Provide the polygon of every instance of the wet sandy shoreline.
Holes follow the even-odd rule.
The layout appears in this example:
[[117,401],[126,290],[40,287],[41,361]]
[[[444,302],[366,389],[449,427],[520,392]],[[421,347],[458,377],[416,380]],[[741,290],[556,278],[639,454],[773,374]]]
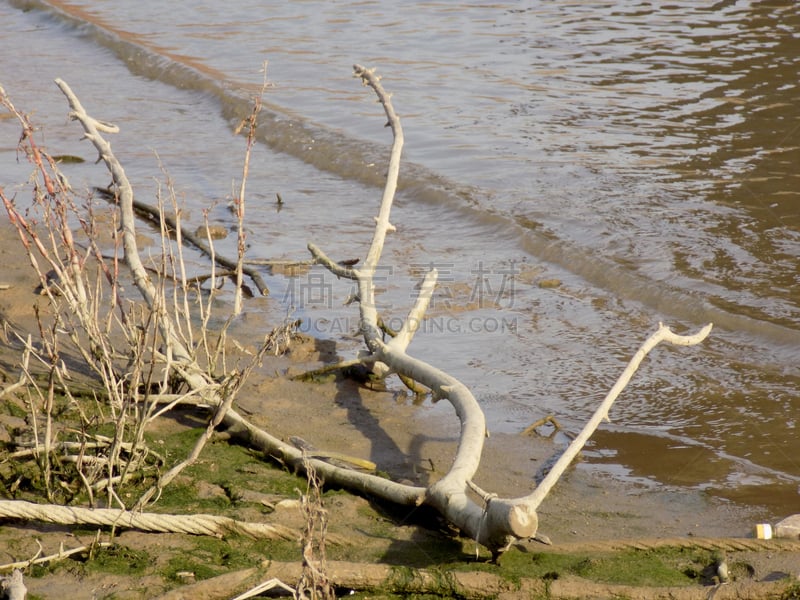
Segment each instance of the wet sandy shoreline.
[[[440,403],[434,407],[429,399],[417,405],[398,383],[390,382],[389,391],[375,392],[353,382],[306,383],[288,380],[285,375],[337,361],[337,342],[305,337],[287,357],[270,359],[251,377],[238,402],[247,413],[265,418],[267,429],[282,436],[299,435],[319,448],[368,458],[394,478],[414,480],[421,484],[430,483],[446,472],[458,441],[459,427],[455,413]],[[674,491],[625,483],[587,468],[578,459],[541,506],[540,529],[555,541],[681,536],[690,535],[709,537],[746,536],[761,516],[757,510],[710,497],[701,492]],[[476,481],[482,488],[506,497],[516,497],[528,494],[535,484],[535,477],[564,446],[564,439],[490,432]],[[24,332],[37,335],[32,305],[47,300],[33,293],[39,283],[9,223],[3,223],[0,241],[1,283],[9,287],[0,291],[0,311],[5,319]],[[6,343],[3,364],[8,380],[14,381],[14,351]],[[251,315],[248,321],[232,328],[233,332],[267,329],[268,323],[256,323]],[[239,339],[244,346],[254,340]]]

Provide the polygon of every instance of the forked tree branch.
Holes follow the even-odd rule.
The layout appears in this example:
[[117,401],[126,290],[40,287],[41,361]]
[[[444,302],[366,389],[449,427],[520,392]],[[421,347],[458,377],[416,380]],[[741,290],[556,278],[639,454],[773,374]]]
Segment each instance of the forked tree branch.
[[360,307],[360,326],[377,372],[383,374],[392,371],[429,387],[436,399],[446,398],[454,408],[461,424],[460,438],[452,465],[446,475],[426,490],[425,502],[435,507],[465,535],[488,547],[496,556],[515,539],[533,537],[538,530],[538,507],[602,420],[647,353],[661,341],[684,345],[698,344],[710,332],[711,324],[694,336],[678,336],[663,326],[645,342],[591,420],[532,494],[516,499],[500,499],[487,494],[481,507],[468,495],[468,490],[475,487],[472,481],[480,463],[486,430],[484,415],[473,395],[465,385],[450,375],[405,353],[406,347],[422,319],[436,280],[435,269],[426,277],[415,305],[396,337],[388,343],[384,343],[380,330],[374,295],[373,275],[380,259],[387,232],[395,230],[389,219],[397,183],[403,139],[402,126],[389,98],[374,70],[355,65],[355,74],[376,93],[383,107],[394,135],[387,177],[371,245],[364,266],[343,272],[315,246],[309,244],[309,248],[316,260],[338,275],[355,278],[358,283]]

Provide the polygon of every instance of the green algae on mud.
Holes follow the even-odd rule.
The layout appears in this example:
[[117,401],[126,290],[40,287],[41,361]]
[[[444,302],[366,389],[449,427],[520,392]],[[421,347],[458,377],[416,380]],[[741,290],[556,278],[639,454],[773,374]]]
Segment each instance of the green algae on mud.
[[[101,534],[114,544],[114,551],[80,555],[49,566],[32,568],[29,573],[31,597],[49,597],[60,582],[67,587],[95,585],[128,590],[115,597],[148,598],[160,592],[183,587],[188,573],[194,582],[259,566],[265,561],[301,561],[299,535],[304,523],[295,502],[306,489],[306,479],[261,453],[235,443],[222,431],[213,436],[197,460],[169,485],[147,511],[182,515],[205,512],[252,522],[280,523],[298,531],[298,540],[266,541],[233,536],[222,539],[184,535],[102,530]],[[476,560],[474,542],[460,538],[425,507],[392,507],[339,490],[327,489],[322,498],[329,515],[328,560],[392,566],[393,578],[376,593],[398,598],[403,580],[413,581],[418,568],[434,573],[439,595],[453,590],[449,573],[466,572],[501,578],[513,586],[532,580],[549,584],[574,578],[632,585],[702,586],[713,564],[711,555],[664,550],[611,553],[508,551],[496,566],[488,563],[489,554],[480,549]],[[439,425],[415,418],[419,409],[400,404],[393,393],[367,392],[351,383],[337,381],[314,385],[285,382],[280,377],[264,378],[243,396],[243,405],[272,432],[307,435],[319,445],[374,458],[396,476],[414,476],[414,464],[407,463],[409,456],[445,465],[451,449]],[[651,527],[670,521],[670,535],[691,530],[698,521],[711,531],[708,520],[679,521],[674,511],[659,519],[660,496],[620,495],[577,470],[566,477],[542,511],[548,534],[555,539],[594,539],[598,532],[621,531],[629,537],[663,535],[663,531]],[[143,440],[162,458],[150,472],[115,488],[121,500],[131,507],[160,472],[185,458],[207,425],[207,414],[199,409],[179,407],[151,424]],[[47,555],[93,541],[97,532],[85,526],[67,527],[37,524],[4,523],[0,530],[0,561],[21,560],[35,555],[37,539]],[[530,474],[543,458],[527,439],[523,453],[515,436],[492,435],[502,452],[487,447],[488,468],[479,475],[494,489],[498,475],[512,491],[530,484]],[[60,396],[54,399],[59,431],[82,430],[81,413],[91,424],[91,433],[113,435],[113,425],[91,394],[81,394],[74,403]],[[38,463],[30,460],[0,465],[1,494],[44,502]],[[8,435],[0,450],[10,450],[19,431],[25,429],[26,403],[5,397],[0,405],[0,422]],[[417,438],[441,442],[441,454],[429,442],[420,452],[399,436],[408,428],[396,429],[398,419],[405,426],[413,418]],[[292,360],[318,363],[320,351],[315,341],[307,340]],[[90,501],[79,485],[73,485],[72,505],[85,505]],[[65,481],[76,475],[69,464],[61,463],[57,475]],[[376,439],[396,444],[397,457],[385,454]],[[375,420],[362,430],[357,418],[387,418],[387,422]],[[516,456],[518,464],[508,471],[507,456]],[[15,365],[20,355],[9,355],[4,364]],[[554,450],[548,441],[542,452],[545,458]],[[436,472],[417,469],[416,475],[436,476]],[[286,368],[292,361],[285,361],[270,371]],[[350,448],[336,447],[343,440],[354,445]],[[146,590],[138,582],[145,577],[150,581]],[[137,557],[126,566],[123,556]],[[645,523],[653,529],[639,529],[637,523]]]
[[[199,458],[163,491],[157,502],[147,508],[154,512],[188,514],[208,512],[241,520],[278,523],[297,529],[299,540],[259,540],[238,536],[220,538],[174,534],[143,534],[129,531],[100,533],[114,545],[46,566],[32,568],[28,575],[33,599],[58,580],[111,581],[128,592],[116,597],[145,598],[157,590],[181,589],[189,581],[198,582],[218,576],[259,567],[267,561],[296,562],[302,558],[299,536],[303,523],[296,502],[307,486],[306,479],[256,451],[234,443],[223,431],[211,438]],[[510,550],[495,565],[489,562],[490,555],[470,541],[461,538],[428,509],[390,506],[336,489],[326,489],[321,499],[329,515],[328,560],[391,566],[391,576],[377,589],[353,597],[452,597],[458,594],[452,573],[472,573],[506,581],[510,589],[536,582],[544,597],[554,582],[574,580],[641,587],[704,588],[713,583],[715,554],[701,549],[664,548],[610,552],[573,552],[527,546]],[[145,439],[171,465],[185,457],[200,435],[204,416],[194,409],[180,409],[157,421]],[[86,527],[60,528],[11,525],[0,528],[0,541],[17,557],[32,555],[31,531],[49,551],[66,540],[93,540],[98,532]],[[117,488],[121,498],[132,504],[153,481],[153,474]],[[636,516],[624,510],[614,511],[596,507],[594,515],[606,523]],[[735,577],[748,578],[748,565],[732,557],[731,564]],[[412,591],[419,582],[418,569],[424,569],[428,595]],[[18,405],[4,405],[0,418],[19,415]],[[29,498],[42,490],[31,485],[25,490],[17,490]],[[65,421],[73,413],[61,412],[62,426],[76,425]],[[76,494],[73,503],[85,503],[86,498]],[[144,577],[150,581],[146,590],[138,583]],[[787,586],[786,598],[792,598],[792,588]]]

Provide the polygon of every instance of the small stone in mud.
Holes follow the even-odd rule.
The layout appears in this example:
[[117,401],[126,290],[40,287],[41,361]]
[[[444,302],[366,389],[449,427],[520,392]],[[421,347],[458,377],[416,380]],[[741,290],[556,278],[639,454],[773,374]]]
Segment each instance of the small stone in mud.
[[538,282],[538,287],[544,289],[551,289],[560,287],[563,283],[558,279],[552,278],[550,279],[543,279]]
[[179,579],[182,583],[186,584],[190,583],[194,583],[196,579],[195,573],[190,571],[179,571],[175,573],[175,577]]
[[224,226],[218,225],[204,225],[196,228],[195,234],[197,237],[205,239],[209,238],[215,240],[224,239],[228,236],[228,231]]

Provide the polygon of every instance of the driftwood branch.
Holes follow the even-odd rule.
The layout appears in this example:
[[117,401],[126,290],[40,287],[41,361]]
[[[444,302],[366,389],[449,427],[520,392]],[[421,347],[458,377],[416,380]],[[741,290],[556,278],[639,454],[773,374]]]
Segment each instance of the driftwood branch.
[[627,385],[643,360],[650,351],[663,341],[675,345],[695,345],[703,341],[709,334],[712,328],[711,324],[707,325],[694,335],[686,336],[678,335],[659,322],[659,329],[649,337],[634,355],[625,369],[584,428],[571,443],[533,493],[520,500],[535,511],[577,455],[603,420],[608,420],[608,413],[615,400]]
[[193,361],[191,352],[182,343],[164,306],[157,301],[157,292],[141,260],[136,243],[136,230],[134,212],[134,196],[133,189],[122,166],[113,153],[110,144],[101,136],[100,131],[115,132],[119,130],[88,115],[81,103],[66,82],[56,78],[55,83],[66,97],[71,107],[70,118],[79,121],[84,129],[84,137],[94,145],[110,173],[119,195],[119,201],[124,258],[134,278],[134,283],[150,309],[156,313],[161,334],[168,345],[168,351],[176,360],[178,365],[183,365],[183,376],[193,389],[206,389],[211,383]]
[[90,545],[84,545],[67,550],[60,549],[59,552],[41,557],[42,550],[40,546],[37,556],[28,560],[0,565],[0,571],[4,571],[8,569],[12,569],[16,570],[29,568],[30,566],[35,565],[54,562],[66,559],[77,554],[90,552],[94,548],[107,548],[113,545],[109,542],[97,542]]
[[389,98],[374,70],[355,65],[355,74],[376,93],[383,107],[393,134],[393,139],[386,182],[369,251],[362,267],[345,269],[333,262],[316,246],[309,244],[309,250],[317,261],[339,276],[354,278],[358,282],[361,331],[370,354],[369,358],[378,374],[395,372],[430,388],[436,399],[447,399],[453,406],[461,424],[461,434],[453,462],[447,474],[426,490],[425,502],[435,507],[465,535],[488,547],[496,556],[515,539],[535,537],[538,527],[537,508],[597,427],[646,354],[661,341],[685,345],[697,344],[706,337],[711,329],[710,325],[694,336],[677,336],[663,325],[641,348],[584,430],[572,443],[539,487],[530,495],[515,499],[496,498],[491,494],[484,494],[482,505],[476,504],[468,494],[480,462],[486,430],[484,415],[473,395],[465,385],[450,375],[422,361],[408,355],[405,351],[424,314],[436,280],[436,271],[432,270],[425,278],[415,305],[395,338],[386,344],[381,333],[375,300],[373,279],[387,234],[395,229],[390,222],[390,214],[396,188],[403,141],[402,126]]
[[[339,561],[328,561],[327,572],[334,586],[340,589],[364,592],[389,590],[398,595],[429,595],[477,600],[489,597],[547,597],[547,582],[530,578],[514,582],[492,573],[473,571],[447,571],[435,569],[421,569],[399,568],[388,565],[356,563]],[[226,574],[178,589],[161,596],[160,600],[178,600],[190,597],[217,599],[230,598],[231,593],[250,585],[255,581],[296,581],[302,570],[300,563],[270,561],[264,565]],[[251,597],[244,594],[236,598]]]
[[389,500],[398,504],[414,506],[423,504],[426,488],[403,484],[369,473],[339,467],[321,459],[304,456],[304,451],[279,439],[252,424],[235,410],[231,409],[226,412],[223,422],[226,431],[248,445],[263,452],[274,459],[300,471],[304,470],[304,459],[313,467],[317,474],[328,484],[341,486],[349,489]]

